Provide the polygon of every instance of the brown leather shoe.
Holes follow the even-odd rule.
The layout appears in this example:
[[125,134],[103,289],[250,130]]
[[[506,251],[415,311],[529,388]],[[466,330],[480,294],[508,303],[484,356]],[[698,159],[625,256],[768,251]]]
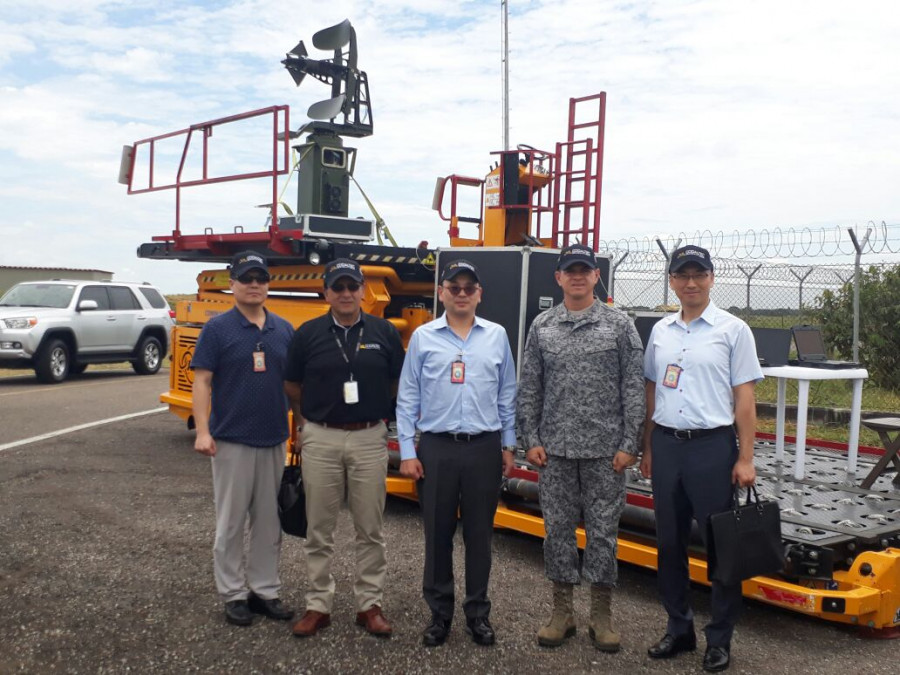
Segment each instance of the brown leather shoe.
[[315,635],[319,630],[328,626],[331,624],[330,614],[327,614],[313,610],[307,610],[299,621],[294,624],[292,631],[293,635],[297,637],[307,637]]
[[356,624],[364,627],[367,632],[378,637],[389,638],[392,634],[392,627],[385,617],[380,607],[375,604],[366,611],[357,613],[356,620]]

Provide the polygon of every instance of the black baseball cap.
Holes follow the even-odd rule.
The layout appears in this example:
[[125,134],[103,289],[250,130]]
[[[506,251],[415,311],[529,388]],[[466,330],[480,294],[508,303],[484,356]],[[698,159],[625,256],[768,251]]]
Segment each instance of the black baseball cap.
[[708,250],[698,246],[692,245],[688,245],[677,249],[673,254],[669,267],[669,273],[673,273],[677,272],[685,266],[689,264],[695,264],[706,270],[713,271],[714,267]]
[[458,275],[462,273],[467,273],[474,277],[475,282],[481,284],[477,269],[473,263],[463,259],[459,259],[451,262],[445,266],[441,275],[441,284],[445,281],[450,281]]
[[237,278],[254,269],[260,270],[268,274],[268,267],[266,259],[264,256],[254,251],[249,250],[235,254],[231,262],[229,270],[231,278]]
[[558,259],[557,270],[565,270],[576,264],[583,264],[592,269],[596,269],[597,267],[595,255],[593,250],[586,246],[581,244],[576,244],[565,247],[561,251]]
[[358,263],[350,259],[344,258],[338,258],[327,264],[325,268],[324,280],[325,286],[329,288],[341,277],[347,277],[357,282],[364,283],[364,278]]

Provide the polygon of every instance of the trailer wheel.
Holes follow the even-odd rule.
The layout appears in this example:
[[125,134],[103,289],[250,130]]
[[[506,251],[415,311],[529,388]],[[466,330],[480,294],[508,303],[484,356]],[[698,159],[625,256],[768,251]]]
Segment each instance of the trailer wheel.
[[161,367],[162,359],[162,352],[161,345],[158,339],[151,336],[147,336],[142,340],[138,349],[138,358],[132,364],[133,368],[138,374],[145,375],[151,375],[157,373]]
[[38,380],[45,383],[54,384],[64,381],[68,375],[71,363],[69,349],[64,341],[57,339],[51,339],[41,350],[36,358],[34,368]]

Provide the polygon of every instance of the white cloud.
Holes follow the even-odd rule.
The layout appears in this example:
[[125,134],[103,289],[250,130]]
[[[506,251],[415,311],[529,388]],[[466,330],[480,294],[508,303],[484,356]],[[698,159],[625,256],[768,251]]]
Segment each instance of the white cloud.
[[[500,146],[500,3],[394,0],[275,4],[258,0],[188,3],[112,0],[0,2],[0,232],[4,237],[0,263],[103,268],[158,283],[168,291],[191,291],[197,267],[136,259],[137,245],[174,229],[174,194],[128,196],[116,181],[121,145],[200,122],[275,104],[290,103],[293,129],[303,124],[308,105],[329,96],[327,88],[310,78],[297,89],[278,61],[302,38],[312,54],[312,33],[349,17],[358,34],[360,67],[369,73],[376,135],[347,143],[360,149],[356,175],[401,243],[446,243],[446,227],[429,208],[435,175],[483,176]],[[900,220],[900,58],[896,44],[900,22],[888,1],[847,4],[838,1],[723,3],[711,0],[604,2],[594,0],[510,1],[511,140],[552,150],[565,137],[568,98],[608,91],[602,237],[610,239],[653,232],[738,229]],[[258,227],[269,188],[259,182],[185,190],[185,227],[229,230],[236,225]],[[232,147],[217,133],[217,151],[228,149],[232,167],[245,165],[249,148]],[[357,198],[351,212],[365,214],[365,205]]]

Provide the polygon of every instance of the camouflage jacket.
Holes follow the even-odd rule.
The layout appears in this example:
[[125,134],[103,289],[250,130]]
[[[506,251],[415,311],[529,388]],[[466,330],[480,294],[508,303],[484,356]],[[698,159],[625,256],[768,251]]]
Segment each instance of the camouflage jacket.
[[619,450],[638,455],[645,412],[645,391],[642,367],[642,343],[633,322],[625,313],[596,301],[583,315],[572,315],[562,303],[539,315],[533,322],[529,331],[522,363],[517,403],[517,426],[526,449],[542,445],[548,454],[576,459],[612,457]]

